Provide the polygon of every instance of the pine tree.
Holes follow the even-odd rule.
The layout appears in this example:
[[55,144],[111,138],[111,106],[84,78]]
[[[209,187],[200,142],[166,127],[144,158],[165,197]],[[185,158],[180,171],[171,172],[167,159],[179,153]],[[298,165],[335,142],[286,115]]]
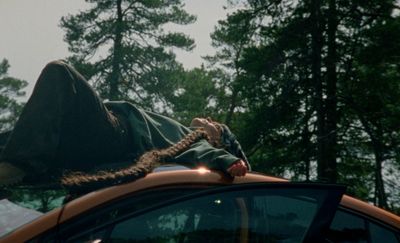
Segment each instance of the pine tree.
[[176,83],[175,90],[168,99],[171,104],[171,112],[170,116],[184,124],[189,125],[191,121],[194,117],[210,117],[219,121],[219,116],[221,107],[216,104],[217,97],[219,97],[223,95],[216,86],[214,79],[216,75],[215,73],[206,71],[203,66],[200,68],[196,68],[180,73]]
[[176,32],[169,32],[165,30],[166,24],[186,25],[195,21],[195,17],[189,14],[183,10],[182,0],[86,0],[91,7],[75,15],[66,16],[61,19],[61,27],[66,31],[65,40],[69,44],[69,49],[74,55],[68,59],[87,77],[91,79],[95,87],[103,98],[112,100],[121,99],[129,100],[149,108],[165,103],[164,94],[171,91],[168,82],[173,82],[164,78],[172,75],[170,73],[180,68],[171,49],[176,48],[191,50],[194,46],[194,41],[184,34]]
[[26,94],[22,89],[27,86],[27,82],[22,80],[11,77],[7,75],[8,70],[10,66],[7,60],[3,59],[0,63],[0,132],[4,132],[8,131],[12,129],[17,119],[22,108],[22,104],[18,100],[18,98],[22,97]]
[[[399,17],[394,10],[399,8],[394,0],[362,1],[325,0],[291,1],[236,0],[243,5],[217,26],[214,36],[220,44],[218,48],[224,56],[215,56],[216,61],[235,74],[235,79],[242,92],[241,105],[245,104],[246,108],[241,115],[241,125],[243,132],[238,132],[256,170],[290,176],[295,179],[318,179],[323,181],[348,183],[350,192],[384,207],[400,204],[392,202],[399,196],[392,186],[390,197],[385,185],[395,185],[388,173],[399,173],[399,133],[398,120],[400,101],[398,80],[399,76],[398,21]],[[229,53],[241,53],[237,57]]]

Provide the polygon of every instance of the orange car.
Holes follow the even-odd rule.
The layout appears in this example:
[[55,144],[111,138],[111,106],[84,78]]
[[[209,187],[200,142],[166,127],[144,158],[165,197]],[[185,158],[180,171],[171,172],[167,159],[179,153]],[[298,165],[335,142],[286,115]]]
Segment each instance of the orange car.
[[0,242],[162,242],[311,242],[376,242],[383,243],[400,242],[400,217],[348,196],[343,196],[345,188],[339,185],[327,185],[315,183],[296,183],[256,173],[249,173],[244,177],[229,178],[221,173],[204,169],[192,170],[185,170],[154,172],[136,181],[95,191],[70,202],[8,233],[0,239]]

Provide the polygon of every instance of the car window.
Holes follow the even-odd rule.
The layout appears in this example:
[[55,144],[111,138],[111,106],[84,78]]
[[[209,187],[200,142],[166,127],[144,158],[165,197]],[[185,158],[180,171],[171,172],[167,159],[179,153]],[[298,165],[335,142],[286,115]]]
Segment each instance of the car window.
[[394,232],[388,229],[373,222],[367,218],[342,210],[338,210],[336,213],[326,237],[330,242],[341,243],[361,243],[365,242],[372,243],[379,243],[383,242],[388,243],[399,243],[399,242]]
[[351,242],[368,243],[368,233],[366,223],[364,219],[352,214],[342,211],[338,211],[335,216],[332,222],[328,238],[334,242]]
[[209,186],[197,186],[197,187],[189,186],[190,187],[168,188],[149,190],[142,192],[138,192],[126,199],[126,198],[115,202],[111,202],[83,213],[79,216],[66,222],[59,228],[54,229],[44,233],[30,240],[29,243],[44,242],[66,242],[70,237],[80,235],[91,234],[91,236],[95,237],[93,230],[98,228],[128,213],[137,211],[144,208],[159,204],[164,200],[168,200],[202,190],[203,190]]
[[389,243],[397,243],[399,242],[395,234],[391,231],[374,223],[370,223],[369,225],[371,238],[371,242],[374,243],[378,243],[382,242]]
[[202,193],[193,197],[186,197],[167,204],[136,212],[125,212],[101,227],[97,227],[82,234],[73,235],[66,241],[71,242],[166,242],[170,243],[199,242],[240,242],[245,239],[249,242],[302,242],[319,209],[324,202],[329,192],[320,189],[280,188],[245,188],[241,190],[226,191],[209,194]]

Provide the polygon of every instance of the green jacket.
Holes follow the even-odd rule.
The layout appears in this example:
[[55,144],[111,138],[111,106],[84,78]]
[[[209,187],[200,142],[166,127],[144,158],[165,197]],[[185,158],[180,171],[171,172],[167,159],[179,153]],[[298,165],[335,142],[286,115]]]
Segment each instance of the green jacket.
[[[142,154],[150,150],[166,148],[180,141],[186,135],[193,130],[181,124],[174,120],[156,113],[140,109],[128,102],[120,101],[105,102],[106,107],[113,112],[123,116],[128,125],[129,136],[132,141],[132,157],[138,158]],[[225,150],[216,148],[209,144],[207,140],[202,139],[191,145],[189,149],[179,154],[167,162],[175,163],[190,167],[195,167],[203,165],[211,169],[226,171],[232,163],[236,162],[239,158]]]

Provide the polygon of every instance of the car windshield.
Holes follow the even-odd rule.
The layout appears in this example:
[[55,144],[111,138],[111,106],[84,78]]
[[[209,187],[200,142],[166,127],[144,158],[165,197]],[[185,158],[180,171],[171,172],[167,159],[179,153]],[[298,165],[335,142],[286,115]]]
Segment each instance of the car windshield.
[[38,211],[28,208],[22,207],[6,199],[2,199],[4,200],[0,200],[0,237],[3,236],[19,227],[34,220],[44,214]]
[[3,236],[41,216],[41,215],[61,206],[66,193],[64,190],[45,187],[37,187],[22,186],[18,187],[13,187],[4,192],[4,199],[0,200],[0,237]]

